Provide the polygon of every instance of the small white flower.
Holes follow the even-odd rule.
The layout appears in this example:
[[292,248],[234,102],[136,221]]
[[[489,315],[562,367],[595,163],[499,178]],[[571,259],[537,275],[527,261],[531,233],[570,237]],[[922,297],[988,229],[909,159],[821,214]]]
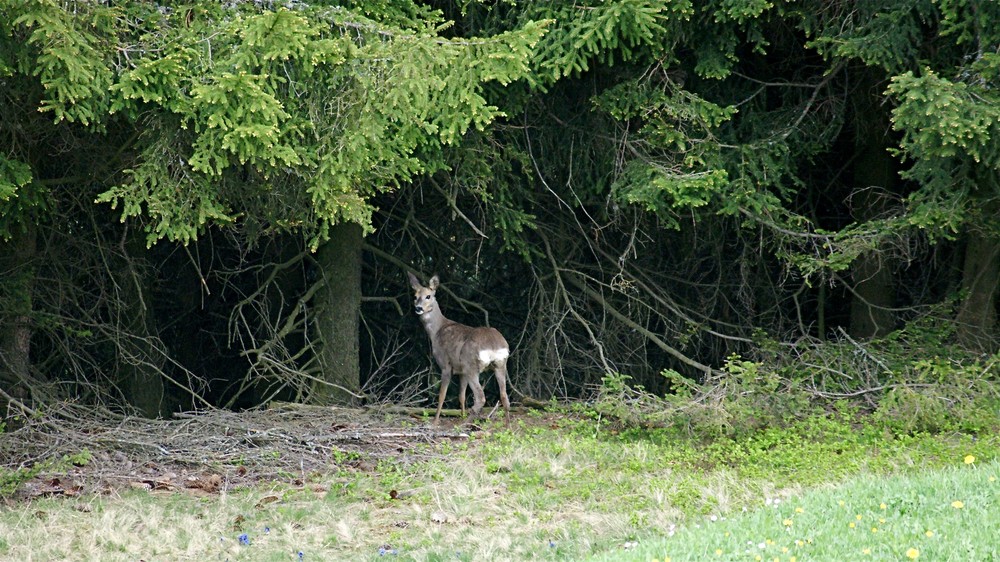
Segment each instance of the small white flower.
[[714,522],[718,521],[718,516],[714,514],[713,514],[709,517],[710,521]]

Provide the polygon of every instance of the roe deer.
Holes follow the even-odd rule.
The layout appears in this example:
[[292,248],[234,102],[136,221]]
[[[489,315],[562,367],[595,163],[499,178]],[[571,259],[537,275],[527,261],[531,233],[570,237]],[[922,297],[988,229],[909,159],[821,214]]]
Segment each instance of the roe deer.
[[437,409],[434,422],[438,422],[452,374],[459,374],[459,401],[463,416],[465,412],[466,387],[471,385],[474,396],[473,415],[479,415],[485,403],[485,397],[478,375],[492,366],[500,391],[500,399],[505,411],[505,416],[509,420],[509,399],[506,391],[507,361],[509,354],[509,346],[499,331],[490,327],[470,327],[445,318],[434,296],[440,281],[437,276],[432,277],[426,287],[421,285],[417,277],[412,272],[406,272],[415,294],[415,312],[419,316],[430,339],[434,358],[442,372]]

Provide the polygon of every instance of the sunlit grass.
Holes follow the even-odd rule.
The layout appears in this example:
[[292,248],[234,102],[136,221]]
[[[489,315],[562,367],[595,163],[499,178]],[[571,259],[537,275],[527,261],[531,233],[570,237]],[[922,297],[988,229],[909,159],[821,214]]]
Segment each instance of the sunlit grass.
[[952,435],[894,436],[844,420],[806,420],[782,432],[766,430],[744,438],[702,442],[667,429],[612,433],[588,419],[547,414],[518,419],[510,428],[489,425],[466,445],[440,444],[433,461],[386,460],[364,470],[331,467],[330,473],[312,475],[302,486],[275,484],[208,497],[135,491],[117,496],[43,500],[0,508],[0,560],[299,560],[355,560],[581,560],[596,556],[621,556],[628,560],[768,560],[911,560],[946,560],[949,552],[987,556],[986,547],[995,543],[985,529],[997,526],[997,465],[985,461],[997,458],[1000,437]]
[[965,462],[958,456],[954,467],[891,477],[866,477],[853,479],[839,486],[826,487],[714,523],[681,529],[672,537],[643,544],[628,552],[615,552],[597,559],[603,561],[647,561],[672,562],[709,560],[787,562],[857,560],[866,561],[908,560],[957,561],[1000,560],[1000,541],[997,537],[1000,519],[1000,464],[977,465],[973,456],[966,456]]

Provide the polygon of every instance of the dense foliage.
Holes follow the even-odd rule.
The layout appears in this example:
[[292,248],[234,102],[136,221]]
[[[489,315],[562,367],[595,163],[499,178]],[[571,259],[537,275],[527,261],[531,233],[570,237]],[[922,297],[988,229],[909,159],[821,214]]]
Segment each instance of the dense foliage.
[[870,409],[912,408],[915,399],[983,405],[949,378],[989,390],[995,383],[997,288],[1000,283],[1000,95],[1000,7],[986,0],[690,1],[645,0],[550,2],[133,2],[121,5],[74,0],[0,0],[0,391],[20,406],[68,397],[156,414],[199,405],[249,406],[272,400],[423,400],[434,380],[422,331],[410,315],[403,270],[442,274],[445,312],[459,320],[496,325],[514,346],[511,373],[516,395],[579,396],[608,378],[625,375],[657,395],[713,395],[745,380],[789,396],[774,408],[794,408],[801,396],[856,397]]

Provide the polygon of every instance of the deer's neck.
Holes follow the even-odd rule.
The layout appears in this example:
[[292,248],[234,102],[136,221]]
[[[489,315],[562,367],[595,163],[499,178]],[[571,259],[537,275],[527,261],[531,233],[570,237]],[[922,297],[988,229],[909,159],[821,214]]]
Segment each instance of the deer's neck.
[[432,342],[436,341],[437,335],[441,328],[451,322],[444,317],[439,307],[436,306],[430,311],[419,316]]

